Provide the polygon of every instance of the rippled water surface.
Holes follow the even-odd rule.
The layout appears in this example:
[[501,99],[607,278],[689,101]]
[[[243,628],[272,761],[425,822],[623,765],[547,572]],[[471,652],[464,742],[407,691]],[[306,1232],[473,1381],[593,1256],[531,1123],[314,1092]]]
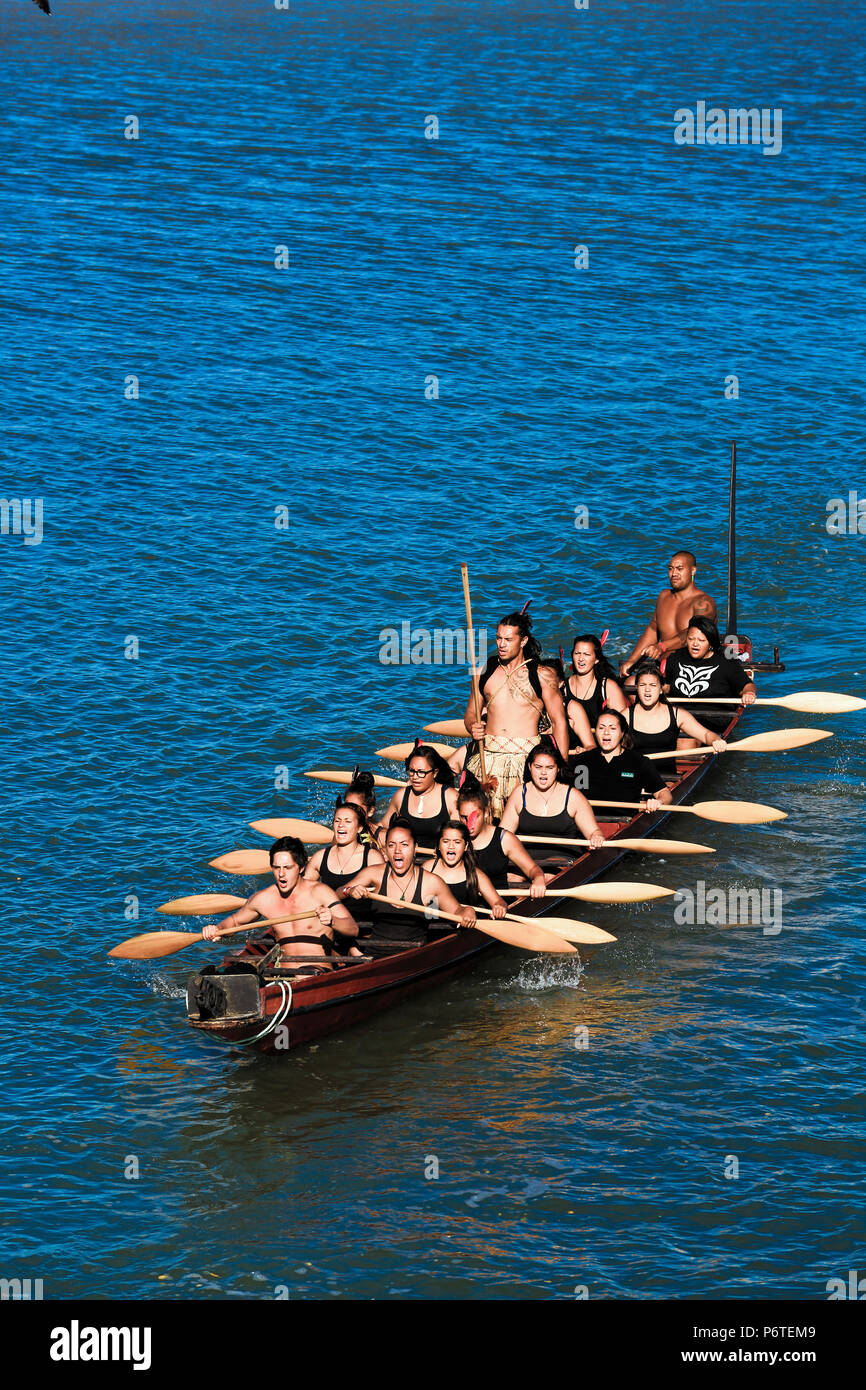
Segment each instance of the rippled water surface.
[[[862,18],[854,7],[814,3],[515,4],[295,3],[289,12],[234,0],[211,6],[57,0],[50,20],[25,0],[3,0],[0,146],[3,496],[45,499],[42,543],[0,536],[5,707],[2,1274],[44,1278],[46,1297],[272,1297],[277,1284],[302,1297],[550,1298],[571,1296],[824,1298],[826,1281],[862,1264],[862,1141],[864,720],[759,711],[751,728],[824,723],[837,737],[786,756],[731,755],[704,794],[767,801],[789,812],[784,824],[748,829],[698,824],[713,861],[634,859],[618,877],[782,889],[783,931],[677,923],[667,905],[584,911],[619,938],[576,964],[498,953],[456,983],[285,1059],[223,1051],[186,1028],[182,984],[201,951],[141,966],[107,960],[105,951],[179,893],[235,888],[206,861],[255,838],[246,823],[269,813],[326,816],[333,790],[302,778],[308,767],[371,762],[374,749],[462,711],[467,673],[448,666],[382,666],[379,634],[389,626],[457,627],[463,617],[459,561],[469,562],[478,625],[528,598],[548,650],[578,631],[611,628],[610,648],[623,653],[646,621],[673,547],[693,546],[705,587],[723,599],[728,441],[740,442],[739,626],[765,657],[779,644],[788,672],[763,678],[763,693],[820,688],[864,693],[864,536],[827,533],[828,500],[866,486],[862,462],[862,135],[853,95],[863,87]],[[700,101],[783,109],[784,149],[675,147],[672,112]]]

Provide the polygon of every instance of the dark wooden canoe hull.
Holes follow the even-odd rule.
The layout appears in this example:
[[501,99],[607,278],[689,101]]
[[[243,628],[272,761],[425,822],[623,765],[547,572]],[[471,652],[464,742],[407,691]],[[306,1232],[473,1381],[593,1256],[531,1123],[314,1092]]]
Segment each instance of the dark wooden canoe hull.
[[[270,982],[260,989],[257,975],[247,975],[233,988],[231,976],[196,974],[188,980],[187,1000],[189,1023],[199,1030],[234,1043],[250,1045],[260,1052],[280,1054],[360,1021],[447,980],[475,965],[480,956],[500,943],[476,930],[454,932],[424,945],[387,958],[340,968],[332,974]],[[224,988],[230,1007],[243,1009],[248,1003],[256,1010],[245,1017],[232,1016],[201,1018],[199,1004],[202,989]]]
[[[199,972],[189,977],[187,993],[188,1022],[197,1030],[230,1043],[249,1046],[262,1053],[279,1055],[363,1020],[472,968],[484,954],[500,944],[475,929],[455,932],[387,958],[343,967],[322,976],[263,980],[256,971],[256,959],[262,950],[252,943],[211,972]],[[586,852],[563,868],[550,886],[548,899],[517,899],[510,907],[522,915],[543,917],[546,912],[562,912],[562,905],[552,902],[557,888],[574,887],[594,881],[631,851],[617,848],[617,838],[640,838],[657,833],[669,816],[664,810],[653,814],[639,813],[629,821],[600,823],[609,843],[602,850]],[[676,780],[670,784],[675,805],[692,795],[717,759],[715,754],[689,760],[686,753],[675,761]],[[738,709],[724,735],[729,738],[744,714]],[[679,824],[674,838],[696,838]]]

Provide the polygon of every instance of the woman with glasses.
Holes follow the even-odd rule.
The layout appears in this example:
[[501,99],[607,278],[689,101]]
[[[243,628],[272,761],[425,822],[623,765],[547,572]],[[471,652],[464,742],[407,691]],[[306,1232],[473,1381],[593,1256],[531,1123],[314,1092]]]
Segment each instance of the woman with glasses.
[[453,786],[453,774],[445,761],[437,751],[429,746],[418,743],[405,762],[409,786],[404,790],[395,792],[383,818],[383,824],[388,825],[396,818],[405,821],[412,827],[418,848],[436,849],[443,826],[456,815],[457,793]]

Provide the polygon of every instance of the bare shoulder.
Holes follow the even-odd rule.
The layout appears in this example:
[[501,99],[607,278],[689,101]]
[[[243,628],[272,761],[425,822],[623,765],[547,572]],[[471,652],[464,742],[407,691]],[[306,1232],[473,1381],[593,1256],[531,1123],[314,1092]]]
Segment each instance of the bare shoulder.
[[715,619],[717,615],[717,607],[715,602],[709,595],[699,590],[694,601],[693,615],[703,616]]

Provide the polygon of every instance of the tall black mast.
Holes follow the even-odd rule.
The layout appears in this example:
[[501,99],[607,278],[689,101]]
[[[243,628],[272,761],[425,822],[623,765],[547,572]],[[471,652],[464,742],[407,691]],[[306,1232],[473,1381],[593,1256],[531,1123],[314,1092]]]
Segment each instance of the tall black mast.
[[727,635],[736,635],[737,629],[736,594],[736,442],[732,441],[731,446],[728,544],[728,594]]

